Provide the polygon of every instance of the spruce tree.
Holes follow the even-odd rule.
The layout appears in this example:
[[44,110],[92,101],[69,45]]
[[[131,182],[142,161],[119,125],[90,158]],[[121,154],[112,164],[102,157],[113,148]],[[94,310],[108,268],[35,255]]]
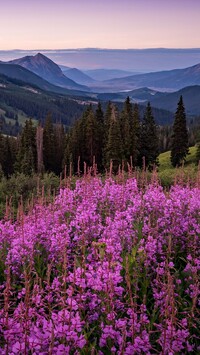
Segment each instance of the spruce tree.
[[113,105],[112,105],[111,101],[109,101],[107,106],[104,119],[103,138],[103,164],[104,168],[107,167],[107,156],[106,152],[108,140],[109,130],[111,121],[112,109]]
[[92,109],[92,107],[90,107],[87,112],[87,114],[85,120],[85,150],[83,155],[84,161],[88,166],[92,166],[94,157],[98,156],[97,155],[98,146],[97,139],[97,132],[98,128],[97,127],[97,123],[96,118]]
[[57,175],[59,175],[63,169],[63,163],[65,147],[65,131],[63,126],[60,122],[59,124],[56,124],[54,129],[55,145],[56,148],[55,153],[55,158],[56,164],[54,170]]
[[134,104],[133,111],[133,115],[131,127],[131,150],[132,162],[134,167],[138,165],[138,159],[140,151],[141,145],[140,136],[141,132],[140,121],[139,109],[137,104]]
[[3,146],[3,161],[1,161],[2,168],[4,173],[7,178],[13,174],[14,172],[14,164],[16,160],[16,140],[15,138],[6,136],[4,139]]
[[179,166],[184,162],[186,157],[189,152],[188,141],[188,135],[186,119],[185,109],[182,96],[181,96],[177,106],[177,109],[175,114],[175,118],[173,126],[172,142],[171,147],[171,162],[174,167]]
[[111,117],[112,112],[112,108],[113,106],[111,102],[109,101],[106,109],[104,123],[104,138],[103,136],[104,142],[104,147],[105,147],[107,143],[109,130]]
[[44,166],[46,171],[50,172],[50,171],[54,172],[56,170],[56,166],[57,164],[55,154],[56,150],[55,143],[55,138],[54,129],[52,121],[52,117],[50,113],[48,113],[48,114],[45,121],[43,133],[43,160]]
[[44,169],[43,160],[43,128],[40,123],[39,124],[36,130],[36,138],[37,156],[37,173],[39,174],[43,173]]
[[31,119],[27,120],[26,119],[25,125],[22,131],[20,138],[19,145],[16,162],[15,165],[15,170],[19,172],[21,172],[27,175],[29,175],[33,174],[36,170],[36,162],[37,158],[36,147],[36,131],[35,127],[34,127]]
[[144,157],[145,161],[145,166],[150,170],[152,170],[154,165],[158,165],[159,145],[159,140],[157,128],[152,112],[151,106],[149,102],[148,103],[145,112],[143,121],[141,129],[141,137],[140,158],[140,166],[142,166],[143,160]]
[[122,143],[120,127],[120,124],[116,107],[112,104],[112,109],[110,121],[110,125],[108,135],[108,140],[106,146],[106,167],[109,168],[110,164],[111,159],[113,163],[113,169],[114,173],[116,173],[120,164],[121,164],[123,155]]
[[125,162],[129,162],[130,161],[131,151],[131,146],[132,124],[132,106],[130,102],[130,98],[128,96],[124,104],[124,107],[121,113],[120,118],[120,127],[122,140],[123,154],[123,158]]
[[98,170],[101,171],[102,171],[103,167],[103,157],[104,141],[103,136],[104,138],[104,114],[100,103],[99,102],[95,113],[96,125],[97,125],[96,140],[96,149],[97,149],[95,158]]

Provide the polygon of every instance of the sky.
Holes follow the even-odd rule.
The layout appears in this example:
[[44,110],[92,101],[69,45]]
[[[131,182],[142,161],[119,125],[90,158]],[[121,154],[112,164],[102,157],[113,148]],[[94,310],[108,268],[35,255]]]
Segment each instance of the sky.
[[136,48],[200,48],[200,0],[0,0],[0,50],[25,49],[48,49],[103,48],[117,49]]

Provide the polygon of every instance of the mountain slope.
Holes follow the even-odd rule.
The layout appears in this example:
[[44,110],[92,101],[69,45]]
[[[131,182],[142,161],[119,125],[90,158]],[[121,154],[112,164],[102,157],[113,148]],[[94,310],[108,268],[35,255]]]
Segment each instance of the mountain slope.
[[[10,78],[0,74],[0,121],[3,133],[10,135],[17,135],[20,129],[20,124],[24,124],[25,120],[29,118],[43,122],[48,112],[51,112],[52,116],[53,122],[61,122],[67,126],[71,126],[77,118],[81,116],[88,102],[82,98],[81,105],[76,97],[69,97],[55,93],[39,89],[38,87],[21,81],[15,78]],[[10,126],[6,127],[6,123],[10,123]],[[16,115],[18,118],[18,122],[16,122]]]
[[70,79],[82,85],[89,85],[94,83],[95,81],[95,80],[84,73],[78,69],[76,68],[70,68],[66,69],[63,69],[62,72]]
[[1,62],[0,65],[0,74],[6,75],[8,77],[14,79],[20,80],[28,84],[30,84],[34,85],[43,90],[49,91],[65,95],[86,96],[88,94],[82,91],[75,90],[71,90],[54,85],[32,72],[25,68],[19,65],[15,64],[9,64]]
[[120,90],[131,89],[148,86],[149,87],[159,89],[177,90],[187,86],[196,85],[200,85],[200,64],[199,64],[183,69],[178,69],[167,71],[156,72],[129,76],[122,78],[110,80],[104,82],[105,87],[114,88]]
[[[0,74],[0,113],[4,112],[3,114],[6,118],[5,112],[7,111],[12,113],[12,117],[18,115],[24,121],[27,117],[31,117],[37,120],[43,121],[49,111],[52,113],[53,122],[61,122],[67,126],[71,126],[77,118],[80,118],[87,104],[93,103],[95,111],[97,101],[90,98],[80,98],[73,96],[69,97],[46,91],[40,89],[36,86],[28,84],[16,79],[12,79]],[[156,122],[161,125],[171,124],[173,120],[173,114],[165,110],[153,108],[153,112]],[[145,106],[139,105],[140,116],[143,117]],[[107,103],[105,100],[102,104],[103,111],[105,111],[107,107]],[[123,110],[123,103],[117,103],[119,110]],[[11,132],[6,130],[6,134],[14,134]],[[15,123],[14,119],[12,121],[13,126]],[[23,123],[20,120],[19,123]]]
[[150,101],[153,106],[159,108],[172,111],[175,112],[177,107],[177,103],[180,98],[181,94],[183,96],[183,100],[187,114],[194,115],[200,115],[200,86],[195,85],[197,86],[192,86],[186,87],[176,92],[172,93],[167,93],[160,97],[153,97]]
[[37,55],[33,56],[26,56],[22,58],[9,61],[9,64],[16,64],[21,66],[29,70],[34,73],[53,84],[57,86],[60,86],[69,89],[73,89],[85,91],[89,91],[90,90],[86,87],[78,84],[64,75],[62,71],[59,66],[50,59],[39,52]]

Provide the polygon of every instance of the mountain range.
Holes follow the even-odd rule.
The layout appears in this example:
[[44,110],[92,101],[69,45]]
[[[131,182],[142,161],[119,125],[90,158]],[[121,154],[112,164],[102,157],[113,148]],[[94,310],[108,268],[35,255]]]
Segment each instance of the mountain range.
[[[141,74],[124,76],[130,72],[120,70],[107,70],[103,69],[91,70],[84,73],[80,70],[76,68],[71,68],[57,65],[52,60],[40,53],[33,56],[27,56],[4,63],[8,65],[18,65],[26,69],[52,84],[70,90],[75,90],[89,92],[110,92],[129,91],[140,88],[147,87],[159,91],[176,91],[187,86],[200,85],[200,64],[195,65],[184,69],[178,69]],[[105,76],[107,79],[109,76],[114,78],[108,80],[104,80]],[[4,65],[2,61],[0,65]]]
[[[65,96],[77,100],[81,103],[86,101],[95,102],[99,100],[104,101],[112,100],[117,102],[124,101],[127,96],[131,97],[132,102],[138,102],[146,106],[146,101],[150,101],[153,107],[173,112],[175,111],[177,103],[182,94],[186,108],[186,112],[190,115],[200,115],[200,64],[195,65],[187,68],[133,75],[128,75],[129,71],[110,69],[98,69],[88,70],[84,72],[76,68],[72,68],[61,65],[59,66],[40,52],[33,56],[27,56],[7,62],[0,62],[0,74],[17,81],[20,87],[19,83],[26,83],[30,90],[34,88],[47,92]],[[109,80],[103,80],[109,77],[113,78]],[[116,79],[116,75],[121,76]]]
[[187,115],[195,116],[200,115],[200,85],[196,85],[192,86],[188,86],[180,90],[171,93],[165,92],[160,92],[146,87],[138,89],[133,90],[128,92],[110,93],[101,93],[97,95],[98,100],[108,101],[123,102],[126,98],[128,94],[132,102],[136,102],[145,105],[149,101],[153,107],[170,111],[174,113],[177,107],[177,103],[181,95],[182,95]]
[[133,75],[122,78],[118,78],[106,81],[101,85],[105,88],[109,88],[109,92],[111,90],[117,91],[124,90],[132,90],[137,88],[146,87],[164,91],[173,91],[184,88],[184,87],[194,85],[200,85],[200,64],[199,64],[183,69],[178,69],[166,71],[162,71],[143,74]]

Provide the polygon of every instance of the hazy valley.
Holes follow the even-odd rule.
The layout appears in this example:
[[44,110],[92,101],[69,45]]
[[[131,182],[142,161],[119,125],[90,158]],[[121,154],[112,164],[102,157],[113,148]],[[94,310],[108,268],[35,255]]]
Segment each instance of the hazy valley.
[[[12,111],[16,111],[20,110],[28,116],[31,114],[30,109],[26,110],[22,106],[29,106],[28,102],[36,101],[35,110],[32,114],[34,119],[39,119],[39,114],[45,115],[47,111],[45,108],[45,100],[51,103],[51,108],[54,120],[59,120],[68,126],[72,124],[76,118],[83,110],[81,106],[86,105],[90,102],[96,104],[100,100],[103,104],[110,100],[115,102],[119,105],[129,96],[132,102],[136,102],[144,106],[149,101],[155,109],[159,109],[166,110],[166,119],[159,119],[157,114],[155,114],[157,123],[167,124],[173,119],[169,119],[170,113],[174,113],[178,99],[182,94],[186,107],[186,112],[191,117],[200,115],[200,110],[199,106],[200,98],[200,63],[186,68],[153,72],[149,73],[135,73],[120,69],[95,69],[81,70],[77,68],[64,65],[59,65],[40,52],[35,54],[4,62],[0,61],[1,87],[1,103],[0,101],[1,109],[5,111],[9,95],[17,97],[23,96],[23,105],[19,99],[16,108],[13,102],[10,106]],[[77,106],[72,119],[73,113],[69,110],[65,112],[56,106],[54,96],[59,98],[61,101],[66,99],[71,107]],[[7,79],[7,83],[3,82]],[[44,120],[43,116],[40,120]]]

